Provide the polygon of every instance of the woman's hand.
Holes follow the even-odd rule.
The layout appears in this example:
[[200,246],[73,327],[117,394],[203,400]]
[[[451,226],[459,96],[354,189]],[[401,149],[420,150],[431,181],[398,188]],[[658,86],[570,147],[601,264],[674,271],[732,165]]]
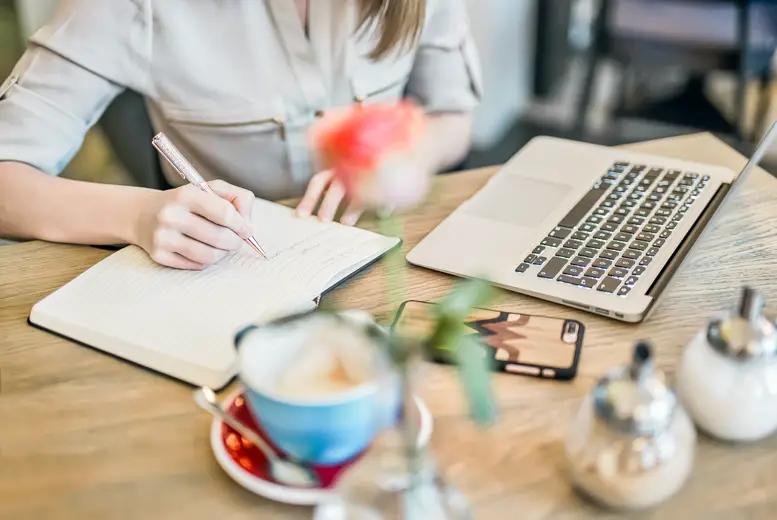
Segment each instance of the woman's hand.
[[239,188],[222,181],[217,180],[207,183],[219,197],[203,192],[194,185],[186,185],[175,189],[152,193],[143,201],[136,227],[136,244],[142,247],[157,263],[171,267],[185,269],[201,269],[222,259],[229,253],[242,247],[244,239],[252,235],[250,217],[255,195],[247,190]]
[[340,219],[340,223],[351,226],[357,223],[363,211],[356,203],[345,201],[346,190],[343,184],[334,178],[334,172],[330,170],[324,170],[313,176],[309,182],[306,192],[296,208],[297,216],[306,217],[311,215],[321,200],[317,215],[319,219],[326,222],[333,220],[339,208],[345,205],[345,209]]

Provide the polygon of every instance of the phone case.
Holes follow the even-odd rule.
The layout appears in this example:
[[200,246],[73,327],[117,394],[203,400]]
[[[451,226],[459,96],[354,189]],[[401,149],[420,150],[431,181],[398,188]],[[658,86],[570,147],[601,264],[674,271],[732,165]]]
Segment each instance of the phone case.
[[[508,373],[560,380],[572,380],[576,375],[584,337],[585,327],[581,322],[569,319],[530,315],[478,308],[471,312],[465,323],[470,334],[477,336],[492,364],[494,370]],[[417,335],[429,335],[434,324],[430,312],[436,304],[428,302],[410,300],[402,304],[392,327],[398,334]],[[435,352],[429,347],[426,355],[434,362],[449,363],[450,356],[445,352]]]

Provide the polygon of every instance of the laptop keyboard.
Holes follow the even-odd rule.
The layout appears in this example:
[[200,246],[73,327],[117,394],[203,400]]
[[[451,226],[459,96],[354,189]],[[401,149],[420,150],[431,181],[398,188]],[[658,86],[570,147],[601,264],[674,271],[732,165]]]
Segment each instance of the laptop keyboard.
[[614,164],[516,269],[518,273],[537,273],[538,277],[592,290],[626,296],[639,281],[646,268],[664,245],[709,181],[709,177],[675,170],[619,162]]

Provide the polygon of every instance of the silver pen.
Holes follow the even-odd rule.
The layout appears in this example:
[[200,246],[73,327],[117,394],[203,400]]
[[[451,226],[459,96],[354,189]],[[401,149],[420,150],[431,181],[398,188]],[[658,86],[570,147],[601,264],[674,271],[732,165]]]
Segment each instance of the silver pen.
[[[211,189],[207,183],[191,164],[161,131],[152,140],[152,144],[159,152],[171,165],[183,179],[196,186],[203,191],[218,197],[218,195]],[[268,258],[268,256],[253,236],[244,239],[245,242],[264,258]]]

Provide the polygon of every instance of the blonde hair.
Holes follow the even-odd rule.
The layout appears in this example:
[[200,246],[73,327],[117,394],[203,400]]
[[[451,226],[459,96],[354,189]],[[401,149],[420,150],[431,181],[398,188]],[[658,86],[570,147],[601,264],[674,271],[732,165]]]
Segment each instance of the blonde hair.
[[369,24],[376,24],[380,29],[378,42],[369,56],[373,59],[378,59],[396,49],[404,50],[416,43],[422,30],[425,18],[427,0],[359,0],[359,29]]

